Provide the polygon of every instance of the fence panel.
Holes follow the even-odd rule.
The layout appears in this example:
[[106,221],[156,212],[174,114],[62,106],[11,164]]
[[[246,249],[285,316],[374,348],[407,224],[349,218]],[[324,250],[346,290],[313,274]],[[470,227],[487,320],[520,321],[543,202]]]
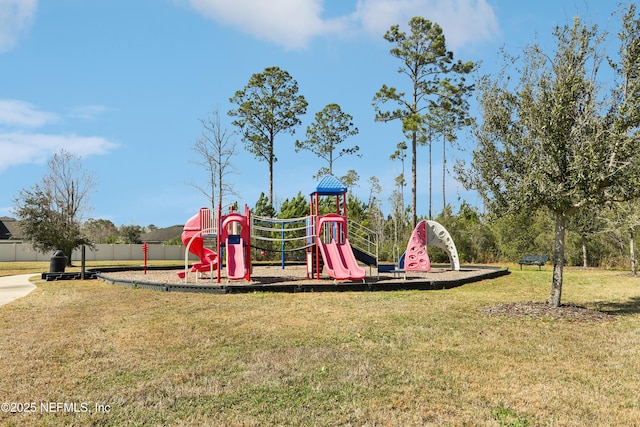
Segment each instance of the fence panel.
[[[94,250],[86,246],[85,255],[85,261],[91,261],[128,260],[143,260],[144,256],[142,249],[142,244],[96,244]],[[53,252],[44,254],[35,251],[30,244],[17,242],[15,243],[0,243],[0,262],[34,262],[49,261],[53,255]],[[171,245],[149,244],[148,260],[184,260],[184,246],[180,245]],[[81,249],[79,248],[73,252],[71,257],[72,261],[81,261]],[[194,255],[190,254],[189,258],[192,260],[198,259]]]

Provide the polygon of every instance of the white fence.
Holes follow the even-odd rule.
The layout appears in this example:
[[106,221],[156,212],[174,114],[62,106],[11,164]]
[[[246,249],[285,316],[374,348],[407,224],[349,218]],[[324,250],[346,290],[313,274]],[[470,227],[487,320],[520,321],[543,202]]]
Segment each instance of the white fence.
[[[94,249],[86,247],[85,257],[86,261],[115,260],[143,260],[142,244],[97,244]],[[30,244],[26,243],[2,243],[0,246],[0,262],[31,261],[50,261],[54,252],[42,254],[34,250]],[[148,244],[149,251],[147,256],[148,260],[184,260],[185,252],[185,247],[181,245]],[[80,247],[72,253],[72,261],[81,261],[81,254]],[[189,258],[193,258],[192,253]]]

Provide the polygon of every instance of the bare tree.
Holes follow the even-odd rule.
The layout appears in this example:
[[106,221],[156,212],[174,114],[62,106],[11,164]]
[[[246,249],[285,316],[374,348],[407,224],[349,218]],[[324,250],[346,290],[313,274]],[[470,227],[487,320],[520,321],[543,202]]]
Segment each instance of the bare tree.
[[216,109],[206,118],[199,120],[204,128],[201,135],[191,148],[198,156],[194,163],[205,168],[208,178],[206,184],[192,183],[192,185],[208,198],[211,208],[215,210],[216,194],[217,189],[217,202],[223,205],[223,197],[229,195],[235,194],[232,185],[225,181],[225,177],[234,171],[233,167],[231,163],[231,159],[236,153],[236,142],[231,139],[234,132],[230,132],[221,125],[218,109]]
[[35,249],[43,253],[59,249],[63,251],[68,258],[67,264],[71,265],[71,254],[73,250],[83,244],[90,243],[81,230],[82,215],[89,210],[89,202],[91,193],[95,186],[95,178],[93,173],[85,170],[82,166],[80,157],[64,150],[52,156],[47,165],[47,174],[43,177],[42,181],[31,189],[22,189],[15,201],[14,212],[20,221],[20,225],[26,237],[33,245]]

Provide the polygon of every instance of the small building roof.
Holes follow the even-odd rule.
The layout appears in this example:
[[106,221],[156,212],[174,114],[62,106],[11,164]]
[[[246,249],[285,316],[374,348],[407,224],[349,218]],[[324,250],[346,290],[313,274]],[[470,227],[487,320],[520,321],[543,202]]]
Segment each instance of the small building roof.
[[20,240],[24,238],[23,233],[21,229],[17,220],[13,218],[4,216],[0,218],[0,240],[6,240],[10,239],[15,240]]
[[331,175],[324,175],[318,183],[315,190],[312,194],[325,195],[340,195],[345,193],[349,190],[342,182],[335,177]]

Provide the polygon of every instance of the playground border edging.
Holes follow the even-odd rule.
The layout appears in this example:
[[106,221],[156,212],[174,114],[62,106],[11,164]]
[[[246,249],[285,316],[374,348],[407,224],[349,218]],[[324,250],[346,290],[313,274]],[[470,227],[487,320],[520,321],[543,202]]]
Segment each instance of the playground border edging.
[[289,293],[310,292],[354,292],[371,291],[432,290],[441,290],[450,289],[467,284],[500,277],[510,274],[509,268],[480,266],[480,268],[489,270],[485,273],[460,279],[446,280],[422,280],[418,278],[400,281],[386,281],[368,282],[316,283],[309,284],[299,283],[255,284],[245,284],[197,285],[162,283],[139,280],[120,279],[108,276],[106,271],[96,273],[96,278],[112,284],[133,288],[172,292],[232,294],[259,292],[285,292]]

